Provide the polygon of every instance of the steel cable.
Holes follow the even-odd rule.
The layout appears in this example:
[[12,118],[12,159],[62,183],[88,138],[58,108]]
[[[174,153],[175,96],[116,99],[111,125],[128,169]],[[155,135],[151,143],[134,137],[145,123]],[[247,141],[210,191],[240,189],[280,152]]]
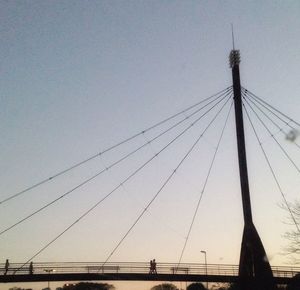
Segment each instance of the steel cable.
[[227,87],[221,91],[201,101],[163,120],[130,137],[123,140],[112,146],[85,159],[53,175],[22,190],[0,201],[0,205],[5,203],[27,192],[48,182],[74,169],[100,156],[120,146],[149,131],[167,122],[184,113],[205,102],[217,96],[219,96],[215,99],[221,98],[222,94],[226,93],[232,89],[232,87]]
[[224,108],[230,98],[227,99],[227,100],[208,125],[194,143],[188,151],[180,161],[176,167],[172,172],[167,178],[163,184],[150,201],[147,205],[139,215],[129,229],[117,244],[103,264],[102,266],[105,265],[112,256],[120,246],[139,221],[155,200],[172,178],[176,172],[193,150],[203,136],[207,130],[215,120],[220,113]]
[[[217,100],[214,100],[209,102],[209,103],[198,109],[192,113],[173,125],[169,128],[164,131],[151,139],[147,142],[138,147],[118,160],[114,162],[108,166],[104,169],[90,177],[74,187],[55,199],[49,202],[33,212],[23,218],[22,218],[10,226],[6,228],[0,232],[0,236],[10,230],[19,225],[30,218],[41,212],[52,205],[61,200],[72,193],[76,190],[87,184],[91,181],[105,172],[106,172],[115,166],[128,158],[146,146],[150,144],[157,139],[173,129],[206,107]],[[220,101],[224,100],[230,93],[227,93]]]
[[201,191],[200,196],[198,200],[196,208],[193,215],[191,223],[189,227],[188,233],[185,239],[185,242],[176,268],[178,268],[181,263],[182,258],[186,248],[187,244],[188,241],[196,218],[204,192],[206,188],[207,183],[211,173],[212,168],[214,164],[217,153],[223,136],[229,117],[230,113],[232,108],[233,102],[232,102],[229,109],[223,128],[222,128],[220,136],[212,159],[209,167],[203,187]]

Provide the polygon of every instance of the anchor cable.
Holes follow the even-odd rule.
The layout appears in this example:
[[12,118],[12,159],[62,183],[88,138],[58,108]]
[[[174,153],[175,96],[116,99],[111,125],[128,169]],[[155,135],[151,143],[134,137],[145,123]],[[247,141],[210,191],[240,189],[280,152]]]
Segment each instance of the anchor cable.
[[299,123],[288,116],[277,109],[271,105],[248,90],[244,88],[242,89],[248,94],[254,98],[258,100],[270,108],[284,117],[298,126],[300,126],[300,123]]
[[295,127],[294,127],[290,125],[291,121],[288,122],[281,117],[277,114],[264,104],[258,100],[256,99],[247,92],[245,91],[242,92],[248,96],[246,97],[257,103],[273,115],[287,126],[292,129],[295,130]]
[[257,140],[261,149],[265,159],[267,163],[272,175],[279,190],[286,206],[290,214],[291,218],[295,225],[299,233],[300,233],[300,229],[298,224],[297,223],[293,213],[290,207],[286,197],[281,187],[277,177],[275,173],[274,169],[273,169],[268,157],[262,144],[256,130],[248,112],[248,111],[244,104],[243,103],[244,110],[245,108],[246,115],[250,123]]
[[296,169],[298,172],[299,174],[300,172],[300,170],[296,163],[294,162],[290,156],[278,141],[274,136],[270,130],[263,121],[258,115],[256,112],[246,99],[244,99],[247,104],[251,109],[253,111],[257,118],[270,135],[272,138],[276,143],[279,147],[283,153],[288,159]]
[[[265,111],[264,111],[255,103],[251,97],[248,97],[248,95],[246,93],[242,92],[244,98],[258,109],[273,125],[278,128],[278,132],[280,132],[286,136],[287,136],[287,134],[284,130],[284,128],[280,127],[271,117],[267,115]],[[300,148],[300,146],[297,142],[293,141],[293,144],[299,148]],[[289,126],[289,124],[285,122],[285,125],[290,127],[290,128],[294,129],[293,127]]]

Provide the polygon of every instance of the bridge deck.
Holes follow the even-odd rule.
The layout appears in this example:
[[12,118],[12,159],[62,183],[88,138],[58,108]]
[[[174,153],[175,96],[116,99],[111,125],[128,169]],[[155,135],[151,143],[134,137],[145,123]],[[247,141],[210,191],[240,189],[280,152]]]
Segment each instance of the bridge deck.
[[[226,264],[197,264],[193,263],[185,264],[180,264],[179,268],[177,264],[167,263],[158,263],[157,268],[157,274],[149,274],[149,263],[129,263],[125,262],[107,263],[104,265],[101,263],[67,262],[69,263],[33,263],[33,274],[30,274],[29,265],[22,267],[23,264],[14,263],[9,266],[7,273],[4,264],[0,264],[0,283],[17,282],[57,281],[90,281],[103,280],[110,281],[114,280],[133,281],[188,281],[193,282],[197,281],[206,282],[233,282],[237,281],[238,273],[238,266]],[[293,277],[300,272],[300,267],[293,267],[281,266],[272,268],[275,279],[277,284],[286,284]]]

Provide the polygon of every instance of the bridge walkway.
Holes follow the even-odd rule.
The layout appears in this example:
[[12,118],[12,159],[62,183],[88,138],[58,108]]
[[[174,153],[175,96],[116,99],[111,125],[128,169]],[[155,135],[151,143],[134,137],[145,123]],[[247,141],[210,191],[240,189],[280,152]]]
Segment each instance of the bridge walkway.
[[[45,263],[33,263],[33,273],[30,274],[29,266],[22,267],[23,263],[11,263],[6,274],[5,264],[0,264],[0,283],[17,282],[57,281],[91,281],[102,280],[109,281],[113,280],[134,281],[164,281],[217,282],[236,282],[238,277],[238,265],[226,264],[210,264],[184,263],[179,265],[172,263],[157,263],[157,274],[149,274],[149,263],[139,262],[111,262],[104,264],[100,262],[76,262],[54,263],[47,262]],[[278,266],[271,267],[277,284],[287,284],[295,275],[300,273],[300,267]]]

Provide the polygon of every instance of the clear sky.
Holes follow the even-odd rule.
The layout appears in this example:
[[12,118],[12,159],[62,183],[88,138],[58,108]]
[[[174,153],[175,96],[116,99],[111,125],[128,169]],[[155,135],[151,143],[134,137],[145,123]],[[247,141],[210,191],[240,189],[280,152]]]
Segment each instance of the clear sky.
[[[300,93],[300,1],[65,1],[4,1],[0,1],[0,59],[1,65],[0,92],[0,192],[1,200],[131,136],[159,121],[231,85],[231,72],[227,61],[232,44],[230,23],[234,25],[235,45],[241,52],[241,84],[293,118],[299,121]],[[35,261],[104,261],[201,132],[201,128],[196,128],[193,132],[157,159],[134,179],[127,183],[96,209],[35,259]],[[224,120],[224,114],[167,186],[110,260],[115,261],[147,261],[153,258],[165,262],[177,262],[193,215]],[[231,115],[183,257],[183,262],[204,262],[201,250],[206,250],[209,263],[238,263],[243,225],[235,140],[234,119]],[[115,170],[111,170],[29,220],[0,236],[1,260],[8,258],[13,262],[24,262],[116,186],[143,161],[151,158],[166,142],[152,144]],[[283,223],[287,214],[278,207],[282,199],[250,127],[246,124],[249,175],[254,221],[273,265],[282,265],[288,260],[280,254],[286,242],[282,236],[289,227]],[[0,206],[1,231],[65,192],[154,136],[147,133],[124,147],[94,160],[84,166],[56,179]],[[299,174],[283,156],[272,139],[266,136],[263,141],[269,153],[287,198],[292,202],[299,194]],[[278,139],[292,155],[295,162],[300,165],[299,152],[279,134]],[[133,289],[123,284],[117,289]],[[0,289],[8,289],[8,285],[0,285]]]

